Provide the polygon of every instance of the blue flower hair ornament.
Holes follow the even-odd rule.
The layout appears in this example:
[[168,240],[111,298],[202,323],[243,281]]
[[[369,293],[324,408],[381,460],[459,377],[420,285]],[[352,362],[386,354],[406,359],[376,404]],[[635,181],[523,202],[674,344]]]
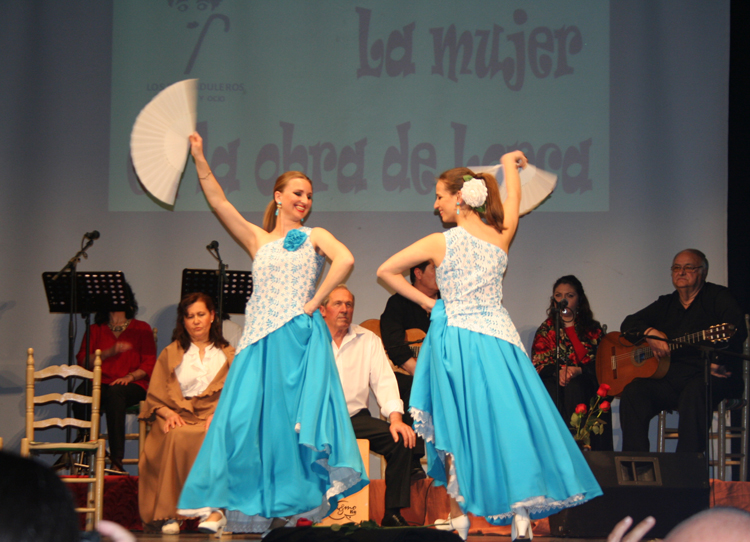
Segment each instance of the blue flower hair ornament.
[[303,232],[298,229],[293,229],[288,232],[284,240],[283,247],[288,251],[295,251],[304,243],[308,236],[307,234]]

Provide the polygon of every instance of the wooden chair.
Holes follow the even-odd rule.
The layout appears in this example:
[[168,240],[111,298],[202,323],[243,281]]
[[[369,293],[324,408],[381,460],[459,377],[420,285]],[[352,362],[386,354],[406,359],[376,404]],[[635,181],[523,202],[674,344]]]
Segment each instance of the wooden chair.
[[380,328],[380,319],[369,319],[364,321],[359,325],[376,334],[377,336],[382,338]]
[[[380,319],[369,319],[364,321],[359,325],[365,328],[376,334],[382,341],[382,336],[380,326]],[[409,375],[408,371],[396,365],[391,361],[389,356],[389,361],[391,365],[392,370],[396,373],[400,373],[404,374]],[[411,330],[407,330],[407,334],[408,332]]]
[[[717,439],[717,460],[711,461],[711,465],[718,469],[718,477],[721,481],[726,479],[726,466],[739,466],[739,481],[747,482],[748,456],[748,425],[750,413],[750,362],[743,360],[743,379],[745,387],[742,398],[725,400],[720,403],[718,411],[718,427],[716,432],[711,434],[712,439]],[[750,315],[745,315],[745,320],[748,337],[745,341],[743,351],[744,355],[750,355]],[[739,452],[731,453],[731,443],[734,438],[740,440]],[[739,425],[731,425],[731,416],[731,412],[739,412]],[[730,417],[730,424],[727,423],[727,417]],[[729,449],[726,447],[729,441]]]
[[[102,518],[103,508],[105,441],[99,437],[101,386],[101,350],[96,350],[93,372],[76,365],[51,366],[35,371],[33,349],[29,347],[26,365],[26,410],[25,417],[26,425],[25,436],[21,441],[21,456],[28,457],[33,453],[73,453],[82,452],[93,457],[93,461],[89,463],[88,476],[81,477],[61,476],[62,480],[68,483],[84,483],[89,485],[86,506],[75,511],[86,514],[86,531],[93,530]],[[53,378],[67,379],[76,377],[92,380],[92,397],[69,392],[48,394],[36,396],[36,382]],[[91,422],[72,418],[52,418],[35,420],[35,406],[56,403],[66,406],[70,403],[91,404]],[[75,443],[45,442],[36,441],[35,431],[51,427],[85,429],[89,431],[89,440]]]

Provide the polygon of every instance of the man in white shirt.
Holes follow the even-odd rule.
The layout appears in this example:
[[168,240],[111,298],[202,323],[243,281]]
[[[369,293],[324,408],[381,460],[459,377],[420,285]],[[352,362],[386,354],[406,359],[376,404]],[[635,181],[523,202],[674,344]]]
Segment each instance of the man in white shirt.
[[[408,526],[399,510],[410,507],[410,491],[412,450],[417,439],[412,429],[402,421],[404,406],[399,394],[397,382],[379,337],[358,325],[352,324],[354,297],[345,285],[338,285],[324,301],[320,309],[332,335],[332,346],[349,412],[356,437],[369,440],[371,450],[385,456],[387,463],[385,475],[386,488],[385,499],[385,512],[381,526]],[[373,391],[383,415],[391,423],[372,417],[368,409],[369,390]]]

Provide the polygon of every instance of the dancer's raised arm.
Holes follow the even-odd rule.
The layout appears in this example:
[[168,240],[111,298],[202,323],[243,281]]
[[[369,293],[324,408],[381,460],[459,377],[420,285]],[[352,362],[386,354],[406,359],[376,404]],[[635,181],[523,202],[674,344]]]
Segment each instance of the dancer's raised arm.
[[383,280],[389,287],[408,299],[418,304],[427,311],[431,311],[436,300],[428,296],[409,283],[403,275],[405,271],[425,261],[432,261],[437,267],[441,263],[445,253],[445,237],[441,234],[431,234],[406,248],[391,257],[381,265],[377,272],[377,276]]
[[191,153],[194,159],[200,184],[209,204],[221,222],[231,233],[250,253],[253,258],[261,244],[257,237],[266,235],[265,230],[247,221],[229,201],[220,185],[214,176],[204,155],[202,137],[195,132],[189,136],[191,147]]
[[331,259],[331,266],[325,278],[311,300],[306,303],[304,309],[307,314],[311,315],[322,303],[335,287],[343,282],[353,267],[354,263],[354,258],[350,251],[328,231],[322,228],[314,228],[311,233],[310,240],[316,250]]
[[507,153],[501,157],[501,161],[503,168],[507,197],[503,204],[504,216],[502,224],[503,228],[501,235],[504,239],[504,248],[509,246],[514,236],[518,226],[521,197],[521,185],[520,180],[519,167],[526,167],[528,162],[526,157],[522,151],[518,150]]

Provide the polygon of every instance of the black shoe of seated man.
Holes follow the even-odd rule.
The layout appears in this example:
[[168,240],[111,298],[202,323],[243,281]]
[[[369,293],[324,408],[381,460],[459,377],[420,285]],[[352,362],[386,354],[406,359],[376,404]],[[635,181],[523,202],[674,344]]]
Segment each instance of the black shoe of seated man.
[[426,478],[426,474],[424,470],[420,464],[415,464],[412,468],[410,475],[410,484],[415,482]]
[[386,512],[381,522],[381,527],[408,527],[409,525],[399,512],[394,513],[390,513]]

